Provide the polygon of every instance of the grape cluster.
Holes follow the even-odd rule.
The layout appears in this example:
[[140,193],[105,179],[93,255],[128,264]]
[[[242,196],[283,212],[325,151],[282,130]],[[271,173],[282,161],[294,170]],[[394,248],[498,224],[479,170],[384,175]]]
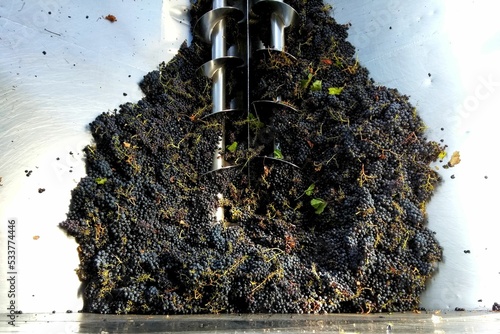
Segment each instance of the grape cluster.
[[[197,68],[211,57],[209,47],[195,38],[189,47],[185,43],[172,60],[145,76],[141,84],[145,97],[136,103],[123,104],[118,111],[102,113],[89,125],[95,142],[85,148],[87,174],[73,191],[67,219],[59,225],[77,240],[80,263],[77,273],[83,284],[84,312],[108,313],[180,314],[193,313],[252,312],[306,313],[398,311],[418,309],[420,295],[443,255],[433,232],[426,227],[426,206],[441,178],[430,166],[444,148],[426,139],[422,120],[407,98],[396,90],[376,85],[354,56],[354,47],[346,41],[347,27],[336,23],[321,0],[289,1],[301,17],[297,27],[288,33],[286,46],[296,59],[281,55],[251,58],[251,100],[272,100],[279,96],[286,108],[276,104],[269,114],[207,116],[211,111],[211,82],[197,73]],[[226,124],[226,144],[237,143],[223,155],[234,166],[211,173],[212,156],[222,132],[222,124]],[[270,137],[278,141],[284,160],[265,157],[261,154]],[[194,20],[211,7],[209,1],[198,1],[192,10]],[[224,210],[224,222],[217,222],[213,214],[218,207]]]

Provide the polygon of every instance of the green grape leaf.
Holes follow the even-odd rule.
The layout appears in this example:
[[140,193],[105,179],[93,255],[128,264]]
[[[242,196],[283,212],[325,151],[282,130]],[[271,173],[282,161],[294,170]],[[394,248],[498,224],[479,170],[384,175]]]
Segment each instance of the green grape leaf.
[[342,87],[331,87],[329,88],[328,88],[330,96],[331,95],[338,95],[342,92],[344,88]]
[[301,87],[305,89],[306,88],[307,88],[311,81],[313,76],[312,73],[309,73],[307,79],[304,79],[300,81]]
[[106,183],[107,182],[107,178],[101,178],[99,177],[95,179],[95,181],[97,184],[102,185]]
[[311,87],[311,91],[321,91],[322,87],[322,82],[321,80],[317,80],[313,82]]
[[234,142],[230,145],[226,146],[226,149],[231,152],[235,152],[237,148],[238,144],[236,141]]
[[312,207],[316,210],[315,213],[317,214],[321,214],[324,210],[327,204],[327,202],[322,199],[318,198],[315,198],[310,201]]
[[314,183],[312,184],[305,190],[305,194],[308,196],[311,196],[313,192],[314,188],[315,190],[315,185]]

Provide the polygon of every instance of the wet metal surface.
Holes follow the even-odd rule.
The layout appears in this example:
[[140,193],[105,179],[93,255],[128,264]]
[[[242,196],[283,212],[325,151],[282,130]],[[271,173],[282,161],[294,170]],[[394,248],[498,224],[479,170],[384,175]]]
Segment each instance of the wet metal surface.
[[[290,334],[303,333],[340,333],[349,334],[368,333],[372,334],[379,333],[383,334],[402,333],[412,334],[417,333],[433,333],[437,334],[454,333],[485,333],[492,334],[499,333],[500,313],[470,312],[454,312],[447,314],[421,314],[319,315],[244,315],[198,316],[145,316],[125,315],[63,314],[21,314],[17,320],[18,325],[13,333],[97,333],[103,334],[114,333],[214,333],[223,334],[246,333],[286,333]],[[0,332],[7,328],[4,324],[0,324]]]
[[[15,222],[16,282],[14,299],[7,298],[9,286],[3,278],[0,284],[0,306],[3,314],[12,299],[22,312],[76,311],[82,307],[77,276],[74,271],[78,264],[77,244],[58,229],[57,224],[65,219],[71,192],[85,172],[81,149],[91,141],[87,126],[98,114],[118,107],[122,103],[139,100],[142,96],[137,84],[145,74],[173,56],[182,41],[189,38],[187,20],[188,1],[137,1],[104,2],[100,1],[74,2],[68,0],[28,1],[2,0],[0,6],[0,182],[1,277],[7,276],[7,241],[9,220]],[[428,125],[429,138],[447,143],[449,154],[459,150],[463,161],[456,167],[440,171],[444,181],[428,207],[430,225],[444,249],[445,259],[423,297],[422,306],[431,309],[451,310],[461,307],[471,310],[489,310],[494,302],[500,302],[499,220],[496,200],[500,181],[498,173],[497,127],[500,116],[500,24],[497,18],[496,3],[488,0],[423,0],[416,2],[393,0],[352,1],[339,0],[332,3],[334,17],[341,23],[352,23],[349,39],[356,47],[360,63],[366,66],[377,83],[398,89],[409,96]],[[61,319],[84,329],[89,317],[73,314],[74,320]],[[27,317],[27,325],[50,320],[51,315]],[[498,317],[484,324],[500,327]],[[116,23],[103,18],[110,13],[117,17]],[[467,318],[474,323],[478,318]]]

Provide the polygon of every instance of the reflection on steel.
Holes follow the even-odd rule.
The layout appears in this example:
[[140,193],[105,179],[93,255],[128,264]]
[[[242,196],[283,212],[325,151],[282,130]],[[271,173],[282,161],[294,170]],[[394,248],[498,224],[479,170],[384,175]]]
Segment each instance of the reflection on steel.
[[[202,333],[233,334],[256,333],[285,333],[290,334],[313,333],[356,333],[371,334],[382,333],[386,334],[399,333],[413,334],[426,333],[498,333],[498,324],[500,320],[500,312],[444,312],[437,314],[430,312],[415,313],[373,314],[296,314],[292,315],[280,314],[230,314],[208,315],[171,315],[167,317],[163,315],[139,315],[135,314],[119,315],[82,313],[28,314],[19,314],[17,322],[21,324],[20,328],[19,333],[162,333]],[[0,333],[13,332],[12,326],[8,325],[8,321],[2,321],[0,325]]]
[[271,31],[271,48],[280,51],[284,51],[285,43],[285,38],[284,29],[294,24],[298,16],[297,12],[289,5],[279,0],[260,0],[253,2],[252,11],[259,16],[260,16],[266,13],[271,13],[270,23]]
[[[145,74],[173,56],[184,39],[190,39],[187,12],[189,1],[114,1],[112,9],[107,2],[76,2],[60,1],[2,1],[0,8],[0,86],[2,90],[0,130],[0,177],[0,217],[2,222],[15,215],[24,226],[17,240],[21,254],[18,304],[23,312],[19,319],[25,327],[56,326],[52,333],[69,331],[68,326],[82,324],[82,331],[88,332],[88,326],[95,320],[87,318],[70,323],[49,312],[81,309],[82,300],[76,293],[80,283],[74,272],[79,263],[76,241],[64,236],[57,226],[67,212],[71,190],[86,173],[80,150],[92,140],[86,125],[102,112],[126,102],[139,100],[142,96],[137,84]],[[471,310],[491,310],[492,302],[500,302],[498,280],[500,271],[496,196],[500,185],[495,162],[496,141],[492,140],[498,123],[500,99],[500,76],[498,61],[500,54],[500,23],[496,18],[496,2],[487,0],[462,2],[459,11],[454,1],[423,0],[419,2],[375,0],[327,0],[334,8],[334,19],[341,24],[350,23],[349,40],[356,48],[360,63],[366,66],[376,82],[395,88],[408,95],[426,122],[430,140],[444,139],[451,151],[460,150],[465,162],[453,169],[439,171],[445,180],[429,204],[429,222],[444,250],[445,260],[422,298],[422,305],[428,309],[442,309],[443,322],[434,329],[429,316],[423,313],[397,322],[390,318],[394,331],[409,332],[423,331],[458,332],[466,327],[477,332],[491,333],[499,326],[498,313],[468,317],[475,312],[447,312],[458,306]],[[104,314],[99,320],[103,330],[110,327],[112,316]],[[41,279],[39,273],[47,269],[47,259],[56,264],[50,267],[51,278]],[[98,18],[110,12],[119,19],[115,24]],[[369,323],[366,331],[358,328],[361,320],[357,319],[356,326],[360,332],[381,332]],[[144,318],[141,323],[149,324],[168,323]],[[77,78],[78,84],[68,85],[68,78]],[[23,172],[26,168],[34,172],[28,179]],[[42,194],[35,192],[40,185],[48,190]],[[28,313],[38,313],[38,317],[25,319]],[[248,329],[255,331],[254,315]],[[85,316],[75,312],[61,317]],[[3,261],[0,266],[2,273],[8,272]],[[2,309],[7,309],[4,297],[0,302]],[[179,324],[181,316],[172,320],[171,324]],[[341,315],[338,322],[343,321],[350,315]],[[32,238],[34,233],[41,236],[36,242]],[[450,316],[455,317],[451,328]],[[295,328],[306,329],[299,323]],[[487,324],[497,327],[483,328]]]
[[[205,63],[201,69],[206,76],[212,79],[212,114],[216,114],[226,110],[226,66],[236,66],[241,65],[243,61],[237,57],[227,55],[226,34],[226,18],[230,17],[238,19],[242,18],[243,14],[238,8],[232,7],[226,7],[226,0],[213,0],[213,10],[209,11],[198,20],[195,30],[205,41],[212,43],[212,59]],[[225,146],[224,129],[223,134],[219,141],[218,148],[214,155],[212,170],[216,170],[224,167],[224,160],[221,156]]]

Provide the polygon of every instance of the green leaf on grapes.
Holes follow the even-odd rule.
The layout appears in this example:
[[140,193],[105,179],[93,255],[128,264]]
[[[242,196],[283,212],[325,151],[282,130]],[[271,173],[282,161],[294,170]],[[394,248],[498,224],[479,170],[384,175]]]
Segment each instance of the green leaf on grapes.
[[315,213],[317,214],[321,214],[324,210],[327,204],[327,202],[322,199],[318,198],[313,198],[315,199],[311,199],[310,204],[311,202],[311,206],[315,209]]

